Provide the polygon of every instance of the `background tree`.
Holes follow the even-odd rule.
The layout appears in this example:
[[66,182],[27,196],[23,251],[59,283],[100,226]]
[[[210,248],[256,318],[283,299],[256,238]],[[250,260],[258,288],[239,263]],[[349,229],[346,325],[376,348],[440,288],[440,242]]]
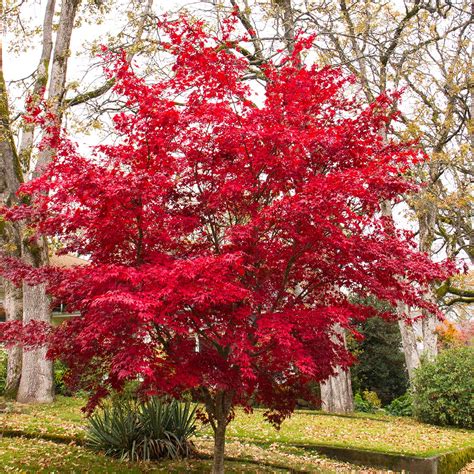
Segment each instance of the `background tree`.
[[[1,156],[0,169],[0,187],[2,202],[13,206],[16,202],[16,192],[22,181],[21,168],[14,143],[14,139],[10,125],[10,111],[3,67],[3,38],[5,29],[4,12],[4,5],[1,1],[0,6],[1,21],[0,54],[0,124],[1,128],[0,135],[0,152]],[[12,284],[5,282],[4,289],[5,293],[4,304],[7,321],[22,320],[22,293]],[[21,371],[21,350],[17,347],[13,347],[8,350],[8,361],[6,387],[5,394],[16,394],[19,382],[19,378]],[[19,258],[21,245],[19,227],[2,221],[0,226],[2,248],[7,250],[11,254]]]
[[[2,142],[2,166],[5,182],[0,185],[2,192],[2,203],[8,206],[18,203],[16,193],[21,183],[33,177],[38,177],[55,153],[54,147],[49,145],[35,151],[35,123],[22,118],[22,109],[15,119],[9,111],[9,96],[14,97],[18,92],[27,98],[27,108],[33,110],[45,99],[57,124],[63,123],[63,118],[69,108],[82,105],[105,94],[113,84],[108,83],[99,88],[70,95],[75,90],[67,80],[68,65],[71,55],[71,39],[76,23],[82,19],[101,18],[110,6],[105,2],[99,2],[95,5],[85,3],[81,12],[81,0],[64,0],[59,4],[54,0],[48,0],[44,5],[44,18],[40,29],[41,45],[40,57],[36,69],[27,79],[11,85],[10,94],[1,69],[0,81],[2,92]],[[46,347],[22,353],[19,347],[9,349],[7,387],[6,393],[22,402],[51,402],[54,395],[52,364],[46,357]],[[7,320],[22,319],[26,322],[33,321],[51,322],[51,306],[44,285],[23,285],[18,289],[7,282],[5,286],[5,307]],[[2,247],[14,256],[21,256],[25,263],[38,267],[47,266],[49,261],[48,241],[32,239],[28,228],[17,225],[13,226],[6,224],[2,229]],[[13,33],[12,46],[18,55],[27,53],[19,47],[20,36],[26,44],[31,38],[25,36],[25,17],[31,7],[28,2],[10,3],[5,8],[2,1],[1,18],[2,24],[9,26]],[[115,41],[117,45],[132,28],[135,33],[134,40],[128,45],[130,61],[140,47],[146,26],[150,19],[152,0],[138,10],[137,17],[133,14],[128,17],[130,24]],[[55,15],[59,16],[58,23],[54,24]],[[82,123],[86,120],[82,111]]]
[[405,393],[409,385],[402,347],[400,332],[396,321],[389,321],[379,318],[371,318],[360,325],[359,330],[364,338],[359,342],[351,341],[350,347],[357,359],[357,363],[351,368],[352,382],[354,390],[361,393],[365,390],[376,392],[384,406]]
[[[466,249],[466,242],[472,238],[470,227],[472,204],[466,172],[468,168],[465,151],[468,109],[467,98],[469,91],[469,65],[472,61],[472,51],[466,41],[468,28],[473,23],[468,2],[440,2],[406,1],[401,9],[389,3],[383,4],[371,2],[324,2],[314,2],[309,10],[301,10],[301,16],[307,15],[309,28],[312,24],[320,39],[316,44],[321,62],[333,64],[341,64],[359,78],[368,101],[381,92],[406,87],[405,99],[416,106],[401,110],[405,128],[396,133],[418,138],[431,159],[416,170],[419,181],[426,184],[423,192],[413,197],[407,196],[406,202],[410,207],[416,220],[420,250],[434,255],[450,242],[454,249],[447,254],[454,255]],[[437,317],[428,315],[418,323],[399,321],[407,366],[410,374],[418,365],[422,351],[430,358],[437,353],[436,334]],[[442,222],[457,222],[457,231],[452,225],[448,230]],[[456,217],[449,219],[442,214],[456,212]],[[421,335],[422,346],[417,342]]]

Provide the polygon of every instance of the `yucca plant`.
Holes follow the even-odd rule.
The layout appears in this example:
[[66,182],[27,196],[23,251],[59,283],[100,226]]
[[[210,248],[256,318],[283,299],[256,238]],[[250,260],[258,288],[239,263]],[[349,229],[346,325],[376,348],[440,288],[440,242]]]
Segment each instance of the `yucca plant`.
[[130,400],[122,399],[106,405],[89,418],[89,423],[87,436],[90,446],[96,449],[104,451],[108,455],[132,460],[140,458],[137,448],[140,445],[144,435],[138,411],[137,403]]
[[154,397],[144,402],[123,398],[114,397],[112,401],[101,409],[89,419],[88,439],[90,446],[109,455],[135,461],[168,458],[173,459],[187,457],[192,453],[193,447],[190,438],[195,431],[195,413],[196,407],[188,403],[180,403],[176,401],[167,401]]
[[192,445],[189,440],[195,431],[195,416],[196,406],[192,406],[190,402],[180,403],[175,400],[167,402],[155,397],[154,397],[145,402],[141,407],[140,416],[150,449],[157,451],[152,457],[157,458],[165,457],[172,458],[188,457],[192,451]]

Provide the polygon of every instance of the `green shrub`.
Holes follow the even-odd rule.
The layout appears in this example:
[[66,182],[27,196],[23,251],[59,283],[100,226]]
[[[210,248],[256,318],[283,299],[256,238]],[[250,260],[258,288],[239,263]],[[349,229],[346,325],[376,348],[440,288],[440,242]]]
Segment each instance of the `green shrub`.
[[354,407],[356,412],[361,412],[368,413],[372,412],[371,407],[369,403],[363,399],[362,395],[358,392],[354,395]]
[[5,390],[7,374],[7,355],[6,351],[0,348],[0,395],[3,395]]
[[413,412],[412,405],[412,398],[410,394],[406,393],[400,397],[393,400],[390,404],[385,407],[385,409],[390,415],[394,416],[407,417],[412,416]]
[[381,408],[381,402],[376,393],[372,391],[364,390],[361,395],[360,392],[356,393],[354,397],[354,401],[355,411],[369,413],[374,413]]
[[381,401],[375,391],[364,390],[363,393],[363,398],[372,406],[376,409],[380,409],[381,407]]
[[114,397],[112,401],[89,418],[88,435],[88,441],[91,447],[103,451],[108,455],[135,461],[142,460],[150,460],[166,458],[175,459],[189,456],[192,451],[192,445],[189,439],[195,431],[195,409],[190,402],[182,403],[175,401],[164,401],[155,397],[145,402],[140,402],[130,397]]
[[64,379],[67,372],[67,366],[60,361],[56,360],[54,362],[54,375],[55,393],[65,396],[72,396],[73,394],[70,388],[66,384]]
[[474,347],[462,347],[442,351],[434,362],[424,361],[416,372],[413,383],[413,409],[415,417],[424,422],[441,425],[449,425],[473,429],[474,427]]
[[[373,317],[357,325],[358,331],[365,337],[361,340],[357,340],[353,337],[348,336],[348,346],[357,360],[351,368],[351,376],[354,393],[368,390],[376,392],[384,406],[388,404],[394,399],[403,395],[409,387],[408,378],[403,351],[401,349],[401,337],[398,323],[394,321],[387,321],[378,317]],[[391,311],[389,306],[372,298],[354,301],[354,302],[372,306],[381,311]]]

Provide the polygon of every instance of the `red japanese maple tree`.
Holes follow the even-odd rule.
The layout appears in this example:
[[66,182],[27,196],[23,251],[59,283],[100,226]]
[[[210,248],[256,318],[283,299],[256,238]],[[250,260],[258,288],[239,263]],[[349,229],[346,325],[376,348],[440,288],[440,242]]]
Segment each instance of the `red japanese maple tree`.
[[296,60],[305,42],[298,42],[294,54],[278,64],[264,65],[266,87],[255,104],[256,91],[243,79],[250,63],[238,50],[231,26],[220,40],[206,31],[202,23],[183,20],[162,25],[170,42],[162,44],[174,58],[172,76],[152,84],[137,76],[122,56],[115,58],[108,74],[116,80],[114,90],[126,100],[126,108],[114,118],[118,139],[115,144],[97,146],[92,156],[82,156],[67,139],[60,139],[58,155],[41,177],[23,187],[21,192],[32,196],[32,203],[7,212],[9,219],[27,219],[38,234],[59,239],[63,251],[87,256],[91,265],[42,272],[52,295],[80,314],[54,331],[49,355],[66,361],[73,378],[86,377],[94,393],[93,404],[111,388],[120,389],[126,381],[140,379],[143,392],[179,396],[187,391],[204,403],[215,435],[214,472],[223,472],[225,430],[236,405],[248,406],[250,399],[267,407],[267,418],[277,424],[294,410],[296,399],[306,395],[310,384],[330,377],[335,366],[347,367],[352,360],[337,336],[338,328],[351,329],[353,323],[374,315],[373,308],[349,303],[349,295],[372,295],[395,306],[397,300],[434,311],[422,297],[430,281],[446,278],[450,268],[434,263],[417,251],[409,235],[396,230],[382,215],[380,203],[415,189],[404,173],[422,156],[407,144],[384,141],[378,131],[388,126],[390,99],[384,96],[364,107],[352,93],[354,81],[335,68],[304,67]]

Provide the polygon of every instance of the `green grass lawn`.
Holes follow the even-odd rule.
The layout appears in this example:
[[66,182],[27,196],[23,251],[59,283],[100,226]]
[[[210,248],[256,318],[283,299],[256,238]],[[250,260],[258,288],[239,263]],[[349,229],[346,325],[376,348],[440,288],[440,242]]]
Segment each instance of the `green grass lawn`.
[[[80,408],[86,403],[83,399],[63,397],[59,396],[53,405],[25,405],[9,403],[6,412],[0,414],[0,464],[2,472],[53,473],[89,473],[138,473],[142,472],[191,473],[210,473],[213,442],[205,429],[194,440],[199,458],[186,461],[166,461],[158,463],[128,463],[104,456],[77,444],[85,439],[85,420]],[[307,454],[304,450],[290,447],[262,447],[239,440],[229,440],[227,447],[226,473],[266,473],[291,472],[295,470],[326,474],[342,469],[351,470],[352,466],[346,463],[330,460],[316,453]],[[24,433],[24,437],[17,436]]]
[[[321,444],[426,456],[474,445],[474,431],[435,427],[404,418],[356,415],[349,417],[336,416],[307,411],[297,412],[277,431],[263,419],[263,410],[256,410],[251,416],[239,410],[234,421],[229,425],[228,432],[227,455],[236,461],[228,463],[227,472],[287,472],[291,469],[323,473],[351,470],[354,466],[327,459],[313,451],[309,451],[295,445],[314,445]],[[129,464],[97,454],[70,441],[85,439],[85,423],[81,408],[86,403],[83,399],[59,397],[53,405],[31,406],[8,403],[7,412],[0,414],[0,432],[5,435],[0,441],[0,466],[4,466],[3,472],[204,472],[210,471],[209,457],[212,452],[212,437],[208,427],[201,428],[194,441],[201,458],[183,462]],[[39,439],[18,438],[18,433]],[[13,438],[8,436],[13,432],[17,432]]]
[[[1,472],[42,473],[76,473],[80,474],[89,473],[174,473],[178,474],[187,473],[201,473],[210,472],[212,464],[210,460],[195,459],[176,462],[166,461],[159,463],[144,462],[140,463],[129,463],[103,456],[84,448],[72,445],[59,444],[39,439],[9,438],[0,438],[0,460]],[[260,467],[252,463],[228,461],[226,471],[232,473],[255,473],[286,472],[288,471],[269,467]]]
[[426,456],[447,452],[469,446],[474,446],[474,431],[439,427],[420,423],[410,418],[402,418],[387,416],[374,416],[366,417],[362,414],[349,417],[345,416],[333,416],[316,412],[296,412],[290,419],[286,420],[278,432],[263,420],[263,410],[256,410],[252,415],[247,415],[241,410],[232,424],[228,428],[228,437],[269,443],[302,444],[306,445],[317,444],[356,448],[393,453]]

